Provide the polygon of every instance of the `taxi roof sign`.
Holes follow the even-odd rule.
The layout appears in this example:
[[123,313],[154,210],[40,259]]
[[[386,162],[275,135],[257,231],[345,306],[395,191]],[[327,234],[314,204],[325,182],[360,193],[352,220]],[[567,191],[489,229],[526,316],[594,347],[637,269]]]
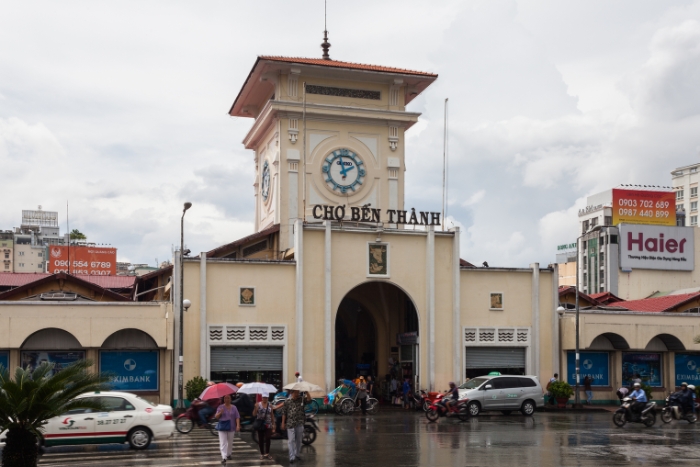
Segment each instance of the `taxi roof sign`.
[[491,371],[493,372],[489,372],[487,376],[500,376],[501,374],[500,372],[496,371]]

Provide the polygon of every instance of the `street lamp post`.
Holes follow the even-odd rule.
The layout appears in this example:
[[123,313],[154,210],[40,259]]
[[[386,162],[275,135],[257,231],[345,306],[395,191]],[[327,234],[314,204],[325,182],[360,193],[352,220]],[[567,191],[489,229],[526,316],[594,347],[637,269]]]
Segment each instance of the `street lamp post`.
[[577,238],[576,246],[577,252],[576,279],[576,284],[575,289],[576,293],[575,298],[575,306],[576,310],[575,319],[575,373],[576,377],[575,390],[575,407],[580,406],[580,354],[579,339],[580,317],[579,294],[579,272],[581,265],[578,261],[580,260],[579,247],[580,241],[584,236],[608,226],[598,225],[587,231]]
[[178,299],[180,300],[179,333],[179,344],[178,389],[178,396],[177,409],[184,409],[183,390],[183,347],[184,325],[184,312],[186,311],[185,304],[187,301],[187,308],[189,308],[189,300],[183,300],[184,294],[184,223],[184,217],[187,210],[192,206],[192,202],[185,202],[183,208],[181,220],[181,237],[180,260],[180,280],[179,289],[180,293]]

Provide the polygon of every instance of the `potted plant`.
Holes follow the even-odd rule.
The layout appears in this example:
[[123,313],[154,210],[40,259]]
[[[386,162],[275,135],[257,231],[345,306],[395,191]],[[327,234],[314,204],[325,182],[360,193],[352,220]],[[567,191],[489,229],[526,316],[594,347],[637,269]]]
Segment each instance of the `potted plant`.
[[557,402],[557,408],[565,408],[568,401],[571,396],[574,392],[570,384],[564,381],[555,381],[549,386],[549,390]]
[[200,376],[196,376],[188,381],[185,386],[185,390],[186,398],[184,402],[185,406],[189,406],[189,403],[195,399],[206,389],[207,385],[207,381]]

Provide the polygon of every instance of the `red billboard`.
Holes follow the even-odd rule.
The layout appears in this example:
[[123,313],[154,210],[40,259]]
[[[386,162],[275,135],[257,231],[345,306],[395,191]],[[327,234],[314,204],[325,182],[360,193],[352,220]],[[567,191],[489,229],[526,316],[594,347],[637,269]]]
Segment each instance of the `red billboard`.
[[612,190],[613,194],[612,208],[613,226],[621,223],[672,226],[676,226],[676,194],[671,191],[654,191],[621,189],[617,188]]
[[85,246],[64,246],[50,245],[49,252],[48,273],[54,273],[65,272],[77,275],[116,275],[117,248],[112,248]]

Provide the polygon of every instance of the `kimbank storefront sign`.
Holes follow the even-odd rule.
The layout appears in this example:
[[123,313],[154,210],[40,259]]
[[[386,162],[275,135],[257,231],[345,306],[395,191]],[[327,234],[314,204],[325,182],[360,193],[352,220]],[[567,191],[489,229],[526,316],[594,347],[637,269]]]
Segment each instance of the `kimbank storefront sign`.
[[694,227],[675,227],[628,224],[620,224],[620,269],[644,269],[690,271],[694,270]]

